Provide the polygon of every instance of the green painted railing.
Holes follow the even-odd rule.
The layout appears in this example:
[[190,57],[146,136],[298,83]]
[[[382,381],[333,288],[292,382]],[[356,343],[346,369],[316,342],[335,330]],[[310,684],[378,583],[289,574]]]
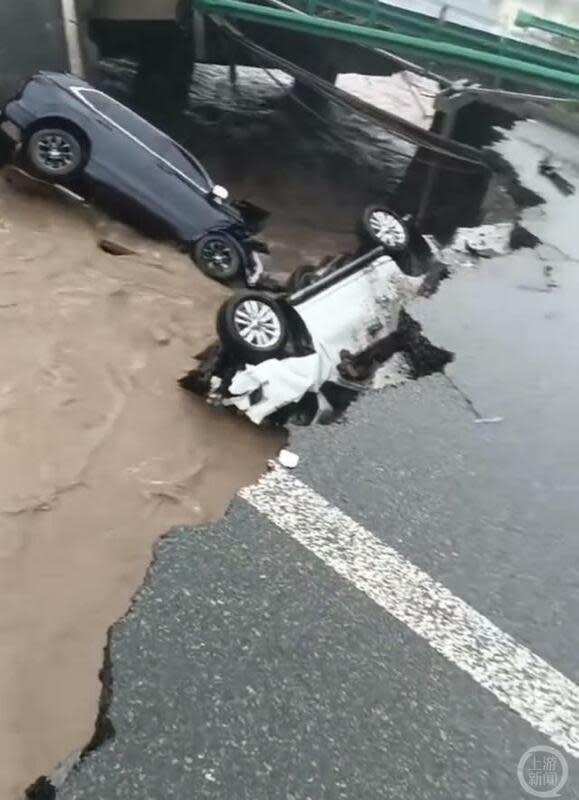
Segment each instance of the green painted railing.
[[424,36],[430,39],[481,49],[500,55],[522,60],[565,71],[579,71],[579,60],[572,55],[560,52],[489,32],[471,28],[443,19],[434,18],[422,13],[394,7],[377,0],[290,0],[292,5],[312,15],[338,14],[342,17],[348,17],[348,21],[365,26],[383,28],[410,35]]
[[[396,53],[420,55],[436,61],[480,69],[532,83],[539,83],[550,86],[574,96],[579,95],[579,72],[564,70],[522,59],[503,55],[484,49],[469,47],[449,41],[408,34],[309,14],[302,14],[241,0],[194,0],[195,7],[205,12],[263,24],[369,47],[386,48]],[[577,59],[572,61],[577,67]]]
[[579,42],[579,29],[555,21],[542,18],[520,10],[515,21],[517,26],[523,28],[529,28],[543,31],[564,38],[573,40]]

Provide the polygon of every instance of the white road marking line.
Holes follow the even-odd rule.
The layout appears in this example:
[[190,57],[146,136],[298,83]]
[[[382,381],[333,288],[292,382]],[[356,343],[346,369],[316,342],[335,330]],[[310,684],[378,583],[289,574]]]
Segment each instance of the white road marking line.
[[425,640],[439,653],[466,673],[553,742],[575,757],[579,757],[579,687],[541,658],[497,627],[489,620],[344,513],[331,505],[320,495],[278,466],[262,478],[259,483],[241,491],[241,496],[285,533],[290,535],[382,608]]

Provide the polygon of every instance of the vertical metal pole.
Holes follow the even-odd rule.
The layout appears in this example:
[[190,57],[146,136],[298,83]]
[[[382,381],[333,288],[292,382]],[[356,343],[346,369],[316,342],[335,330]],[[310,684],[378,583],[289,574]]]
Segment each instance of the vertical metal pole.
[[440,25],[446,23],[448,11],[450,10],[450,5],[448,4],[444,4],[441,8],[438,19]]
[[[430,206],[435,185],[440,172],[440,168],[438,163],[434,163],[429,166],[423,193],[421,199],[420,206],[416,218],[417,225],[421,225],[424,221]],[[450,139],[454,130],[458,106],[451,107],[447,109],[441,133],[444,138]]]
[[205,16],[204,14],[195,8],[193,8],[193,34],[195,53],[195,61],[203,61],[206,57],[206,39]]
[[83,55],[80,40],[80,34],[76,4],[76,0],[61,0],[61,11],[69,65],[70,71],[80,77],[84,77],[85,73]]

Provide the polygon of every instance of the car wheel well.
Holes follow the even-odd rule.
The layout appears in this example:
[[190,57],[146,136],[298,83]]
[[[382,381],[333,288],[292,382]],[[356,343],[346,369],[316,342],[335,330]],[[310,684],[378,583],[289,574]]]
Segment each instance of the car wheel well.
[[37,120],[26,128],[25,134],[27,139],[37,131],[44,128],[57,127],[76,135],[84,150],[85,158],[89,153],[91,144],[88,135],[81,127],[71,120],[57,116],[48,116]]
[[311,336],[306,324],[294,307],[284,299],[278,299],[278,303],[283,310],[287,322],[291,340],[295,351],[295,355],[304,355],[313,352],[313,344]]

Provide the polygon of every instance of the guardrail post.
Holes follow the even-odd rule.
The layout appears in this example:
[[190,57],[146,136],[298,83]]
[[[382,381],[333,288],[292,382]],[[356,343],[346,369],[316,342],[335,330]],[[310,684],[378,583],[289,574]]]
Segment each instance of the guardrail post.
[[[457,114],[462,105],[462,95],[456,95],[451,98],[444,98],[443,95],[439,95],[438,100],[440,104],[445,106],[444,111],[444,120],[441,128],[440,135],[446,139],[451,139],[455,128]],[[434,161],[428,168],[428,172],[424,186],[419,208],[416,217],[416,222],[419,227],[423,223],[430,206],[436,182],[440,172],[440,165]]]
[[205,15],[194,6],[192,16],[193,36],[195,59],[195,61],[203,61],[206,57],[206,36]]
[[368,18],[368,22],[372,25],[376,24],[378,10],[380,4],[380,0],[372,0],[370,11]]
[[61,0],[61,11],[69,65],[70,71],[80,77],[84,77],[85,69],[79,24],[79,18],[76,0]]

